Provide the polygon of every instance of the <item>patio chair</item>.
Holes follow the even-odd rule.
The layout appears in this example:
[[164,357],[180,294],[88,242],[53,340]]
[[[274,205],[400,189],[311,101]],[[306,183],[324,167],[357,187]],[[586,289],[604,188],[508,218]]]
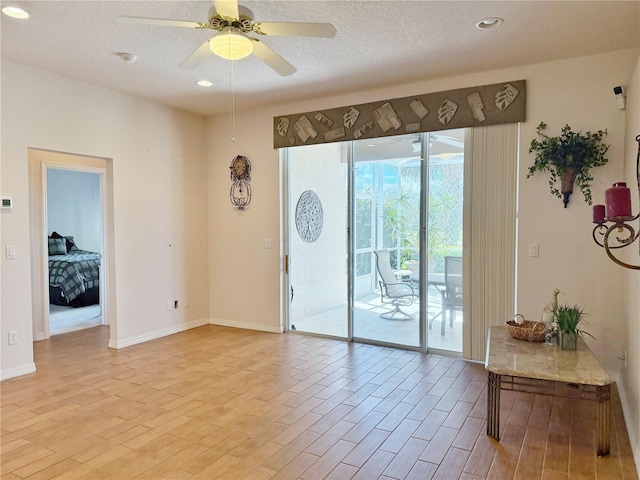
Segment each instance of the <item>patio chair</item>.
[[444,327],[446,320],[446,314],[449,313],[449,323],[452,328],[454,317],[456,311],[462,311],[463,305],[462,280],[462,257],[452,256],[445,256],[445,276],[444,274],[445,288],[442,297],[443,302],[442,309],[442,334],[444,334]]
[[409,320],[414,318],[413,315],[404,311],[399,307],[412,305],[416,297],[416,293],[411,285],[397,278],[391,267],[390,260],[390,255],[388,250],[375,250],[377,271],[380,277],[380,282],[381,302],[393,305],[393,309],[380,315],[383,318],[394,320]]

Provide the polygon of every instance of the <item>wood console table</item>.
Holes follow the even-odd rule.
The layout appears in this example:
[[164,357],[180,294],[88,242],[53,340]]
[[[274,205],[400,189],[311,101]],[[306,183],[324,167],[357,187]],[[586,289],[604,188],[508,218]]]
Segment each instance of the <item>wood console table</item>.
[[488,337],[485,367],[488,372],[487,435],[500,440],[500,390],[508,390],[594,400],[598,401],[597,450],[599,456],[608,455],[610,451],[610,379],[582,338],[578,338],[578,351],[561,350],[557,345],[549,346],[539,342],[528,342],[512,338],[503,326],[490,327]]

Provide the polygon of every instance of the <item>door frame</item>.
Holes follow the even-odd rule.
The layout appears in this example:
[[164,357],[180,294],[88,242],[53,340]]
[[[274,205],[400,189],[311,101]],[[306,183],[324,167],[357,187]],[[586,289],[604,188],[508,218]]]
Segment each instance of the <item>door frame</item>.
[[[347,337],[333,337],[329,335],[321,335],[325,338],[335,338],[349,342],[377,345],[425,353],[428,353],[427,332],[427,321],[426,300],[420,302],[418,339],[421,346],[414,346],[355,337],[353,333],[354,311],[354,296],[356,279],[355,272],[355,246],[353,238],[353,222],[355,218],[356,193],[354,188],[355,180],[354,140],[345,143],[344,157],[348,167],[347,174],[348,178],[347,213],[347,254],[349,259],[347,277],[348,286],[347,299]],[[290,329],[290,310],[291,279],[289,275],[290,261],[290,244],[289,240],[293,230],[290,208],[291,201],[288,148],[280,148],[279,152],[281,179],[283,190],[281,205],[282,270],[281,285],[283,284],[281,302],[281,330],[296,332]],[[420,211],[419,215],[420,219],[419,233],[420,239],[420,279],[426,279],[426,233],[427,209],[424,202],[428,195],[428,165],[425,158],[428,153],[428,148],[425,144],[428,134],[421,134],[421,151],[419,155],[421,168]],[[420,299],[426,299],[426,294],[425,282],[420,281]],[[320,335],[310,332],[301,332],[307,335]]]
[[110,325],[111,339],[115,333],[114,322],[111,313],[115,305],[111,287],[114,283],[113,271],[111,267],[112,237],[112,199],[111,159],[39,149],[29,148],[28,153],[30,183],[31,245],[33,332],[34,342],[50,338],[49,313],[48,244],[45,240],[48,234],[47,169],[52,168],[100,174],[101,240],[100,302],[103,325]]

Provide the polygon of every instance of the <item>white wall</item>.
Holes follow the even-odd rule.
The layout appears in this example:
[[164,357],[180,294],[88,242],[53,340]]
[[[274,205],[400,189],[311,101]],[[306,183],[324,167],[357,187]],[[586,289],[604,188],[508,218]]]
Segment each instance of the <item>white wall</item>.
[[[636,465],[640,464],[640,351],[638,347],[640,343],[640,270],[624,270],[624,286],[623,303],[626,307],[624,313],[627,329],[626,344],[625,349],[627,353],[627,369],[623,369],[623,373],[620,385],[622,387],[621,396],[627,422],[627,428],[634,450]],[[638,214],[640,210],[640,200],[635,190],[638,180],[636,176],[636,167],[639,145],[635,139],[640,133],[640,57],[639,57],[632,77],[628,84],[623,84],[627,89],[627,99],[625,146],[625,179],[632,192],[632,212]],[[623,260],[634,265],[640,265],[639,247],[637,243],[625,249]],[[637,221],[634,227],[639,227]]]
[[[282,268],[282,251],[278,248],[280,241],[280,177],[278,153],[268,146],[272,143],[271,119],[266,110],[258,110],[254,113],[243,114],[235,123],[236,143],[229,139],[229,118],[227,114],[207,120],[209,219],[209,317],[213,323],[274,332],[282,331],[280,316],[280,275]],[[236,155],[248,156],[252,165],[252,202],[245,212],[237,212],[232,208],[229,198],[230,181],[229,174],[229,164]],[[265,249],[265,238],[274,239],[275,249]]]
[[[1,194],[12,196],[16,205],[11,213],[1,213],[0,245],[16,244],[17,258],[13,260],[1,259],[1,376],[6,378],[33,370],[30,247],[29,193],[27,151],[32,148],[107,158],[112,169],[114,226],[111,233],[114,253],[110,270],[115,273],[115,283],[110,292],[115,302],[109,318],[112,323],[111,345],[120,347],[208,322],[207,229],[207,192],[204,118],[14,63],[3,59],[1,85],[1,172]],[[8,330],[18,330],[19,345],[6,346]],[[167,300],[179,299],[180,309],[167,312]],[[191,307],[184,308],[186,297]]]
[[[567,209],[562,208],[562,202],[548,193],[548,178],[542,174],[526,180],[526,167],[532,163],[532,155],[526,153],[538,122],[545,121],[550,132],[557,132],[567,123],[577,130],[609,130],[605,140],[610,146],[607,156],[609,160],[608,164],[595,170],[592,190],[594,203],[604,203],[604,190],[622,176],[625,127],[625,111],[618,110],[612,86],[628,83],[638,58],[638,50],[586,57],[543,65],[528,82],[528,101],[527,122],[522,125],[520,173],[519,249],[518,308],[528,317],[538,318],[542,307],[548,302],[554,287],[561,289],[560,302],[581,305],[589,315],[589,325],[585,329],[594,335],[598,340],[588,342],[607,371],[615,380],[623,366],[620,360],[627,333],[622,293],[623,269],[611,262],[592,239],[592,209],[583,200],[581,192],[575,190]],[[528,257],[529,244],[539,244],[540,257]]]
[[54,231],[64,236],[74,236],[74,240],[79,249],[94,252],[101,252],[102,234],[101,229],[100,174],[52,168],[47,170],[47,206],[48,236]]

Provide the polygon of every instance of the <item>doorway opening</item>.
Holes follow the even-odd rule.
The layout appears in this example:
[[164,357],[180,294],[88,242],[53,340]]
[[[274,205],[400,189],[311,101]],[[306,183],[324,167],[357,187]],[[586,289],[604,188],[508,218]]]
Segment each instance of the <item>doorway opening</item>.
[[56,335],[103,324],[102,309],[100,303],[100,267],[103,249],[102,240],[102,196],[100,191],[101,173],[88,172],[68,169],[48,167],[46,171],[46,203],[48,243],[49,307],[49,335]]
[[420,273],[421,201],[422,183],[421,134],[354,141],[353,148],[354,174],[353,178],[354,288],[353,331],[356,338],[366,341],[419,348],[424,344],[421,316]]
[[107,159],[34,149],[28,149],[30,182],[33,337],[35,341],[46,339],[50,336],[99,325],[110,325],[109,308],[114,299],[109,293],[111,274],[109,249],[113,220],[111,200],[112,196],[111,161]]

